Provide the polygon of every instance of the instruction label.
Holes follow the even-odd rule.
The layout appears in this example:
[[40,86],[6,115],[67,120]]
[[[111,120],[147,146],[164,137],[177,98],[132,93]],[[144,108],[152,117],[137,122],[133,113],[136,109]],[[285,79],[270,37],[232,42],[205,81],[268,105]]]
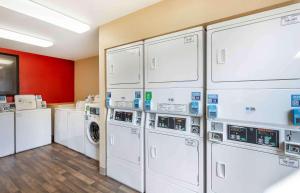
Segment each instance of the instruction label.
[[281,18],[281,25],[284,26],[295,24],[300,23],[300,14],[294,14],[286,16],[285,16]]
[[299,160],[293,158],[287,157],[280,157],[279,160],[280,165],[287,167],[294,168],[299,168]]

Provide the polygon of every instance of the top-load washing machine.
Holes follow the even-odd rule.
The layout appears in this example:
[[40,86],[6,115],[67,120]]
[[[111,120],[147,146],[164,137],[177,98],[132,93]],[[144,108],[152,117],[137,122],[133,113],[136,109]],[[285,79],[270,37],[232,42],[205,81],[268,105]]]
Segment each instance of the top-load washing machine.
[[207,113],[208,119],[207,124],[208,132],[207,159],[207,193],[263,193],[289,176],[299,171],[300,141],[300,64],[300,3],[281,8],[208,26],[207,39]]
[[85,118],[86,116],[85,122],[84,141],[84,154],[89,157],[96,160],[99,160],[99,150],[100,130],[100,104],[98,103],[87,103],[86,106],[86,113]]
[[108,109],[107,120],[107,175],[116,180],[121,182],[134,189],[140,192],[144,192],[144,115],[142,102],[143,96],[143,41],[111,49],[107,51],[107,88],[106,105]]
[[203,85],[204,43],[205,33],[203,27],[198,27],[191,29],[174,33],[151,39],[145,41],[145,101],[146,121],[145,125],[146,151],[146,193],[204,193],[204,159],[203,118],[204,92]]

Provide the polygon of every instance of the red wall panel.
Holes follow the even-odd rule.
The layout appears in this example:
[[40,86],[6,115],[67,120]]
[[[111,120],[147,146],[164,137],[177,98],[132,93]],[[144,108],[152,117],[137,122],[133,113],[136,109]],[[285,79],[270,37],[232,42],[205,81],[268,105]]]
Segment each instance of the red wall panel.
[[53,103],[74,102],[74,61],[62,59],[39,55],[35,54],[0,48],[0,53],[5,53],[19,55],[19,70],[20,94],[41,94],[45,100],[49,103]]

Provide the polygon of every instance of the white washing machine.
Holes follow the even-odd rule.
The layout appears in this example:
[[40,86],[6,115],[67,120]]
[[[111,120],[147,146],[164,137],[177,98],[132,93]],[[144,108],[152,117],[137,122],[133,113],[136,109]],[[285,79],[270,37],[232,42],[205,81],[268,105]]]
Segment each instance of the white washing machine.
[[207,37],[207,120],[208,139],[207,146],[207,193],[265,193],[273,186],[277,186],[290,177],[299,172],[300,164],[300,67],[299,63],[300,53],[300,36],[300,4],[293,5],[208,26]]
[[1,132],[0,139],[0,157],[2,157],[10,155],[15,153],[15,136],[14,117],[14,112],[0,112],[0,134]]
[[86,105],[86,114],[85,127],[84,154],[89,157],[96,160],[99,160],[99,150],[100,130],[100,104],[98,103],[90,103]]

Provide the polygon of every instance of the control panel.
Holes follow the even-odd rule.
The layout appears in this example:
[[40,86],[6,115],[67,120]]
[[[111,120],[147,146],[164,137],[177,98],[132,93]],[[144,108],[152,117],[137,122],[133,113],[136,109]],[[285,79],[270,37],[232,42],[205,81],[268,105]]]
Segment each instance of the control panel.
[[119,121],[128,122],[132,122],[133,118],[133,114],[132,112],[128,112],[116,111],[115,114],[114,120]]
[[172,117],[168,117],[158,116],[158,121],[157,126],[161,128],[165,128],[177,130],[186,131],[186,119],[184,118]]
[[148,128],[151,129],[166,129],[170,131],[177,131],[195,134],[200,136],[201,128],[201,117],[191,116],[170,116],[159,114],[161,115],[154,113],[148,113],[146,123]]
[[261,128],[247,127],[231,125],[227,125],[228,134],[227,136],[228,140],[242,142],[260,145],[279,148],[279,132],[278,130],[274,130]]
[[91,115],[95,115],[99,116],[100,114],[100,108],[96,107],[90,107],[90,109],[89,110]]
[[132,124],[138,126],[142,126],[143,124],[143,115],[144,115],[142,111],[126,111],[111,109],[109,109],[108,114],[108,121],[117,121],[121,123],[124,122],[122,123],[128,124]]

